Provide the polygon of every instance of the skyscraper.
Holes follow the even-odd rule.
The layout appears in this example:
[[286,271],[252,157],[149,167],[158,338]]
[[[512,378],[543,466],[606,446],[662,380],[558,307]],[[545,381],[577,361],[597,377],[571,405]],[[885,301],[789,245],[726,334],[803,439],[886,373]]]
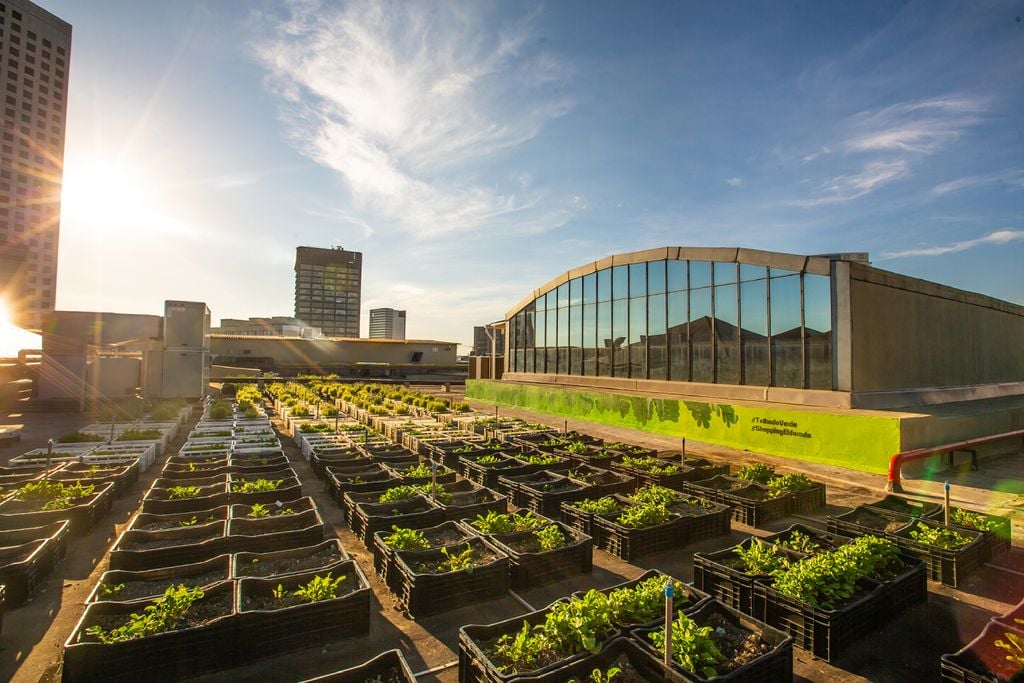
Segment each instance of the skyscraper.
[[389,308],[379,308],[370,310],[369,325],[369,338],[379,338],[404,340],[406,336],[406,311]]
[[359,338],[362,254],[337,247],[329,249],[297,246],[295,269],[295,316],[310,326],[320,328],[325,336]]
[[31,329],[39,329],[47,315],[54,310],[59,230],[60,208],[72,26],[27,0],[0,0],[0,83],[4,88],[3,130],[0,150],[0,301],[16,324]]

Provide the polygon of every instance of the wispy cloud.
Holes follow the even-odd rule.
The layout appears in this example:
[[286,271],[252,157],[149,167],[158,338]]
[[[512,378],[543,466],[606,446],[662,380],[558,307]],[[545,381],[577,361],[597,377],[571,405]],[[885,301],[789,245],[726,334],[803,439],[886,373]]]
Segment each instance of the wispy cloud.
[[1002,184],[1011,189],[1024,189],[1024,171],[1016,169],[990,174],[968,176],[942,183],[933,187],[931,191],[932,195],[943,195],[971,188],[995,184]]
[[843,144],[846,149],[852,151],[898,151],[931,154],[962,135],[965,129],[980,122],[980,114],[986,108],[983,101],[965,97],[946,97],[900,103],[875,111],[865,111],[851,118],[851,133]]
[[570,73],[560,63],[534,48],[530,17],[492,31],[480,5],[449,5],[361,0],[339,9],[314,1],[290,3],[289,18],[271,24],[255,50],[269,73],[268,86],[285,100],[288,135],[304,154],[341,174],[357,211],[371,211],[390,224],[422,236],[470,230],[515,218],[515,223],[547,229],[564,224],[566,206],[521,182],[511,182],[506,190],[480,180],[480,162],[535,138],[547,122],[568,112],[574,103],[551,85],[565,83]]
[[729,185],[735,188],[743,187],[745,181],[739,177],[732,177],[726,180],[726,182]]
[[929,256],[939,256],[952,253],[962,252],[978,246],[995,244],[1000,245],[1024,239],[1024,231],[1018,230],[1007,229],[992,232],[979,238],[954,243],[949,245],[917,248],[899,251],[884,252],[880,260],[886,260],[899,258]]
[[894,160],[890,161],[876,161],[866,164],[860,172],[832,177],[820,185],[818,196],[812,198],[789,201],[789,204],[806,208],[846,203],[867,195],[885,185],[905,177],[909,172],[907,162],[903,160]]

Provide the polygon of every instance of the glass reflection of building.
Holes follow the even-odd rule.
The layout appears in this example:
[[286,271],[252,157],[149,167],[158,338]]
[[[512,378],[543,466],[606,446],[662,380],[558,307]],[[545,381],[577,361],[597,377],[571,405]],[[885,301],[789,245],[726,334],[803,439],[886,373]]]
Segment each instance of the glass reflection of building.
[[605,267],[571,279],[546,292],[516,311],[508,321],[509,371],[517,372],[833,390],[833,310],[831,276],[744,263],[665,259]]

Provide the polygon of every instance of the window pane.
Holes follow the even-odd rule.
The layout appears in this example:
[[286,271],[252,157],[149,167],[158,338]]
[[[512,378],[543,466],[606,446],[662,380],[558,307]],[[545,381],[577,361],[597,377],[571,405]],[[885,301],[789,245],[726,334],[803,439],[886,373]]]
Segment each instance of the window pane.
[[711,286],[711,263],[703,261],[690,261],[689,266],[690,288],[694,289]]
[[647,264],[647,290],[648,294],[659,294],[665,292],[666,265],[666,261],[654,261]]
[[669,293],[667,298],[668,310],[667,316],[669,351],[669,363],[670,379],[678,381],[689,381],[688,319],[688,292],[682,291]]
[[535,301],[535,311],[540,312],[546,310],[546,296],[539,296]]
[[556,291],[557,295],[557,308],[563,308],[569,306],[569,287],[568,283],[564,283],[558,287]]
[[[743,281],[740,286],[741,306],[741,352],[743,368],[742,384],[768,386],[770,377],[768,353],[767,298],[767,282],[765,268],[760,268],[762,278]],[[741,269],[741,281],[745,274]]]
[[611,321],[611,303],[606,301],[597,304],[597,368],[599,376],[611,376],[611,351],[613,344]]
[[629,311],[629,333],[627,342],[629,349],[629,376],[635,378],[646,378],[647,374],[646,342],[647,328],[647,297],[642,297],[630,298]]
[[582,307],[583,315],[583,340],[582,344],[584,351],[583,369],[582,374],[586,376],[597,376],[597,347],[596,308],[595,304],[586,304]]
[[[715,328],[716,346],[715,359],[716,371],[715,382],[725,384],[738,384],[740,379],[739,356],[737,284],[729,284],[714,286],[715,302]],[[724,264],[732,267],[726,271],[731,270],[735,281],[735,264]],[[718,273],[717,266],[722,264],[716,264],[716,277]]]
[[691,373],[692,381],[709,383],[713,381],[712,349],[713,345],[712,314],[712,291],[710,286],[690,291],[689,329],[691,350]]
[[626,345],[628,336],[628,299],[612,300],[613,349],[613,376],[618,377],[628,377],[628,349]]
[[535,348],[537,349],[536,356],[535,371],[541,373],[545,372],[546,346],[546,323],[547,319],[545,311],[537,311],[535,321],[536,339]]
[[682,291],[687,289],[687,262],[680,260],[671,260],[667,262],[667,279],[669,291]]
[[747,281],[763,279],[767,278],[767,268],[762,266],[756,266],[744,264],[740,264],[740,281]]
[[607,301],[611,299],[612,285],[612,273],[610,267],[597,272],[597,301]]
[[629,295],[631,298],[646,295],[647,279],[647,263],[638,263],[629,265]]
[[804,304],[806,351],[808,370],[808,387],[816,389],[832,389],[832,322],[831,299],[831,282],[828,276],[804,274]]
[[527,307],[525,338],[524,372],[535,372],[535,367],[534,359],[535,357],[536,334],[535,329],[535,313],[533,309],[533,304]]
[[[558,317],[558,310],[557,309],[549,309],[546,313],[546,341],[545,346],[549,348],[555,348],[558,346],[557,329]],[[549,373],[553,371],[553,368],[548,368]]]
[[580,305],[582,302],[582,278],[575,278],[569,281],[569,305]]
[[628,298],[628,267],[624,265],[612,267],[612,283],[613,299],[621,299]]
[[581,335],[582,331],[582,306],[578,305],[574,305],[569,308],[569,351],[570,355],[569,372],[574,375],[580,375],[582,371],[582,339]]
[[590,273],[582,278],[583,284],[583,299],[584,303],[593,303],[597,301],[597,273]]
[[649,378],[662,380],[667,379],[666,319],[666,298],[663,293],[649,296],[647,305],[648,325],[647,340],[648,344]]
[[775,269],[771,269],[770,290],[772,381],[773,386],[801,388],[803,384],[802,344],[800,289],[800,273]]
[[734,283],[737,281],[737,263],[717,262],[714,265],[714,282],[716,285]]
[[558,364],[557,371],[560,375],[568,373],[568,355],[569,333],[569,307],[558,308],[557,315],[557,330]]

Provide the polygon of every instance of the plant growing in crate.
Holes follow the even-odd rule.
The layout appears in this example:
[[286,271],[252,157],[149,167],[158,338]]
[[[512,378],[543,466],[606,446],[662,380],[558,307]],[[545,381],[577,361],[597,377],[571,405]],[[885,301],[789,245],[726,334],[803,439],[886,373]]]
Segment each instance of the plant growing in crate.
[[774,498],[791,493],[796,493],[814,488],[817,484],[805,475],[797,473],[778,476],[770,478],[767,483],[768,492],[768,498]]
[[594,514],[610,514],[622,510],[623,506],[616,499],[609,497],[603,497],[599,499],[586,499],[569,503],[567,504],[585,513]]
[[101,594],[105,597],[111,597],[115,596],[126,587],[126,584],[122,583],[114,585],[108,584],[101,582],[99,586]]
[[645,528],[665,523],[671,519],[672,515],[665,506],[651,503],[644,503],[628,508],[617,517],[616,522],[623,526],[631,528]]
[[771,575],[789,566],[789,562],[785,556],[778,552],[776,547],[764,543],[758,539],[754,538],[748,547],[738,546],[734,550],[743,566],[745,572],[754,575]]
[[542,529],[533,532],[539,543],[541,551],[548,551],[563,547],[567,544],[567,540],[565,536],[556,525],[551,525]]
[[[1014,633],[1008,632],[1004,632],[1003,639],[994,641],[994,645],[999,648],[1004,650],[1008,653],[1005,657],[1006,660],[1015,665],[1020,669],[1024,669],[1024,638]],[[1016,618],[1015,623],[1024,627],[1024,619]]]
[[333,579],[328,575],[318,576],[313,578],[310,582],[298,588],[294,593],[294,595],[308,602],[312,603],[330,599],[334,599],[338,597],[337,592],[339,587],[346,577],[345,575],[340,575]]
[[622,461],[623,466],[632,468],[654,474],[661,474],[665,475],[678,473],[681,469],[676,465],[667,463],[659,458],[651,457],[639,457],[625,456]]
[[36,482],[28,482],[17,489],[13,495],[14,499],[37,505],[43,511],[65,510],[74,506],[76,500],[95,494],[96,487],[92,484],[83,486],[80,481],[70,485],[47,480]]
[[971,539],[950,529],[921,526],[921,527],[910,530],[909,535],[915,541],[922,544],[950,550],[956,549],[964,546],[971,542]]
[[632,499],[641,504],[668,505],[683,499],[683,495],[676,491],[655,484],[651,484],[640,488],[630,496]]
[[379,502],[384,503],[410,499],[420,494],[421,490],[418,486],[408,485],[400,485],[400,486],[389,488],[379,497]]
[[779,547],[807,554],[813,554],[821,549],[821,546],[809,536],[799,531],[794,531],[788,539],[775,543]]
[[391,534],[384,536],[384,541],[388,547],[394,550],[405,550],[426,549],[431,546],[425,535],[419,530],[399,527],[393,524]]
[[504,514],[489,510],[486,515],[480,515],[472,522],[472,526],[482,533],[487,534],[499,534],[517,531],[526,531],[538,529],[548,524],[546,520],[533,516],[532,512]]
[[167,588],[164,595],[145,607],[141,614],[132,613],[127,623],[108,631],[97,625],[86,629],[85,633],[103,644],[112,644],[150,636],[173,630],[180,625],[194,602],[204,597],[204,592],[198,588],[188,588],[182,584]]
[[[665,577],[656,576],[639,583],[635,586],[615,589],[608,594],[608,601],[612,616],[612,621],[617,624],[643,624],[655,620],[663,612],[665,601],[664,597]],[[683,585],[677,581],[672,582],[678,596],[685,595]]]
[[283,480],[269,480],[261,478],[254,481],[242,481],[232,483],[231,491],[237,493],[250,493],[265,492],[277,490],[283,482]]
[[984,531],[999,531],[999,521],[989,519],[986,515],[961,508],[952,508],[951,512],[950,521],[954,524],[958,526]]
[[[710,626],[701,626],[681,612],[673,622],[670,647],[673,661],[686,671],[707,678],[718,676],[718,665],[725,661],[725,657],[718,648],[710,635],[716,630]],[[662,654],[666,652],[666,641],[664,629],[649,633],[649,639]]]
[[735,476],[740,479],[758,483],[765,484],[775,476],[775,467],[762,463],[753,463],[746,465],[739,469]]
[[549,465],[558,463],[563,459],[556,455],[545,453],[534,453],[525,458],[526,462],[533,465]]

